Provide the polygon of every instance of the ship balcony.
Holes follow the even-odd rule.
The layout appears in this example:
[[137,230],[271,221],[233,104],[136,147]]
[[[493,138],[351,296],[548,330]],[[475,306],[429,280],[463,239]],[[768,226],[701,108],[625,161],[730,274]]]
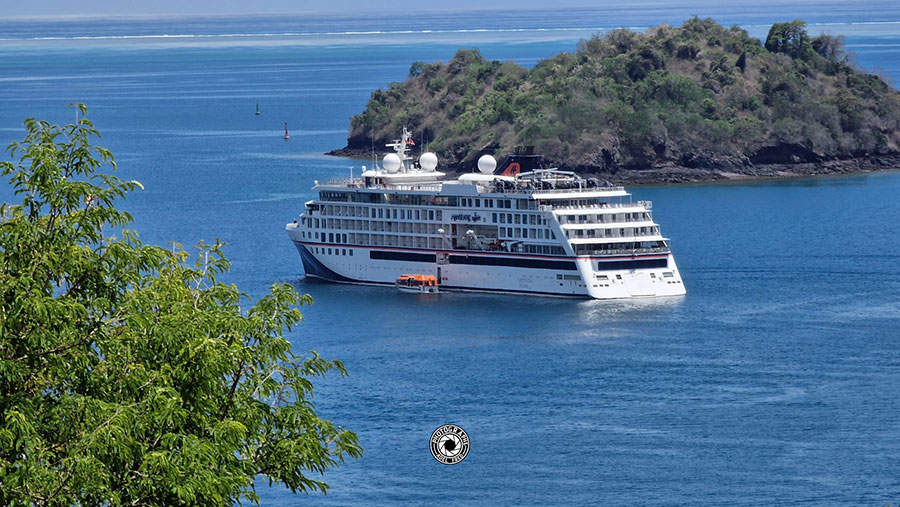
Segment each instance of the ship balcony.
[[495,187],[491,186],[487,188],[485,193],[500,194],[533,194],[537,198],[547,197],[551,198],[556,197],[563,197],[563,194],[577,194],[580,198],[595,197],[616,197],[629,195],[625,190],[625,188],[620,186],[606,187],[584,187],[545,189],[541,189],[527,186],[507,187]]
[[649,235],[609,236],[586,237],[576,238],[569,238],[568,241],[571,245],[598,244],[604,244],[625,243],[634,242],[638,243],[667,241],[667,239],[658,234],[647,234]]
[[581,206],[566,205],[564,206],[552,206],[553,211],[558,212],[569,212],[567,213],[556,213],[560,215],[587,214],[598,214],[609,213],[609,210],[615,210],[616,213],[629,212],[640,212],[652,210],[652,201],[639,201],[632,203],[606,203]]
[[671,251],[669,247],[656,247],[644,248],[622,249],[589,249],[583,248],[576,248],[575,252],[577,256],[604,257],[611,256],[615,257],[654,254],[669,254]]
[[563,221],[561,216],[560,225],[565,231],[576,230],[598,230],[624,228],[647,227],[658,227],[658,224],[651,220],[635,221],[601,221],[589,219],[583,222],[575,222]]

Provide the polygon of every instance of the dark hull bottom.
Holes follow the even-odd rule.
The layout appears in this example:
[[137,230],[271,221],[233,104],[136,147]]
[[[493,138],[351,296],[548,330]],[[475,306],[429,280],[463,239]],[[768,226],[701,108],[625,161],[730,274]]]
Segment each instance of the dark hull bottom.
[[[300,253],[306,276],[328,282],[377,286],[395,286],[391,283],[368,281],[349,278],[341,275],[326,267],[311,254],[305,246],[294,243]],[[571,295],[548,292],[534,291],[521,291],[501,289],[491,289],[444,285],[442,283],[439,290],[446,290],[464,292],[496,293],[505,294],[549,296],[582,299],[592,299],[586,295]]]
[[[483,293],[521,295],[527,295],[557,297],[572,299],[594,299],[589,296],[583,295],[561,294],[557,293],[534,291],[520,291],[501,289],[467,288],[459,286],[439,285],[440,291]],[[307,272],[306,277],[320,282],[359,285],[391,287],[395,287],[392,283],[355,280],[336,275],[342,279],[334,279]]]

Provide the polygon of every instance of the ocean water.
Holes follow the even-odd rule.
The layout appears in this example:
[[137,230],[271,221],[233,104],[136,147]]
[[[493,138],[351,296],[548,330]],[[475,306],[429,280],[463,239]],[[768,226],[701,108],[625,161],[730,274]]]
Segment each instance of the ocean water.
[[[411,17],[402,27],[372,17],[230,18],[176,20],[0,21],[0,146],[22,137],[21,121],[30,115],[62,124],[75,118],[69,102],[86,102],[104,144],[116,154],[120,177],[139,179],[146,187],[125,202],[144,241],[155,243],[224,240],[233,265],[228,278],[256,299],[274,282],[289,282],[316,299],[290,338],[298,351],[313,349],[344,361],[351,376],[319,382],[318,411],[359,434],[366,455],[324,476],[333,488],[328,496],[302,497],[259,483],[264,505],[347,505],[398,504],[519,505],[584,504],[882,505],[900,503],[900,183],[898,172],[790,181],[631,188],[636,198],[654,201],[655,218],[671,241],[689,293],[685,297],[631,301],[594,301],[476,294],[404,295],[389,289],[304,282],[299,257],[282,229],[311,197],[313,181],[349,174],[367,162],[321,155],[344,144],[349,116],[362,110],[371,91],[404,77],[412,60],[449,59],[458,47],[479,47],[486,57],[532,65],[602,28],[677,23],[693,13],[744,26],[763,37],[768,23],[805,17],[817,29],[844,34],[860,65],[900,78],[900,8],[892,2],[800,3],[762,6],[701,4],[573,11],[468,13]],[[463,463],[445,467],[429,456],[430,432],[448,422],[466,429],[473,447]],[[291,140],[281,139],[283,121],[289,123]],[[9,187],[1,186],[0,200],[11,200]]]

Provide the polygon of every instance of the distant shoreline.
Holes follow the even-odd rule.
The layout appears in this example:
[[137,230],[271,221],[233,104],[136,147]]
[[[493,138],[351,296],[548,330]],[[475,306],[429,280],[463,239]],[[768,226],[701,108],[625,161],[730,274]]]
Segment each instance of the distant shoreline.
[[[610,181],[616,184],[639,185],[669,185],[703,183],[757,181],[799,179],[823,176],[837,176],[894,171],[900,170],[900,154],[828,160],[817,162],[761,164],[722,168],[691,168],[676,164],[636,169],[621,169],[614,171],[605,171],[598,167],[560,168],[566,170],[572,170],[583,176],[589,176]],[[371,152],[361,152],[344,148],[330,151],[326,155],[345,157],[372,161]],[[457,166],[447,166],[440,170],[452,176],[473,172]]]

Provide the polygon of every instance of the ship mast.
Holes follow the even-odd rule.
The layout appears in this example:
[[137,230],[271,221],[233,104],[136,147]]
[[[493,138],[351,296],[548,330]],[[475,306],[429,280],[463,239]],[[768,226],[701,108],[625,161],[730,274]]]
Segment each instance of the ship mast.
[[411,134],[404,125],[401,138],[385,145],[387,147],[393,148],[402,163],[402,167],[401,172],[409,172],[412,167],[411,164],[412,157],[407,154],[411,138]]

